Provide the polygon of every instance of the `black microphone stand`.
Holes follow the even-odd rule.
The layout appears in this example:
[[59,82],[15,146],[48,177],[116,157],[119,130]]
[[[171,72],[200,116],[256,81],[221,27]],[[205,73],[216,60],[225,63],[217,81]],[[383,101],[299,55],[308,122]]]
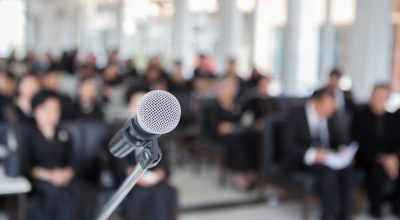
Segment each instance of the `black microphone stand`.
[[161,159],[162,154],[157,142],[157,138],[152,140],[149,140],[144,143],[144,148],[140,152],[140,153],[136,155],[136,159],[137,163],[134,169],[126,178],[122,184],[111,198],[106,202],[98,216],[95,220],[107,220],[112,214],[118,206],[136,184],[138,181],[147,170],[157,165]]

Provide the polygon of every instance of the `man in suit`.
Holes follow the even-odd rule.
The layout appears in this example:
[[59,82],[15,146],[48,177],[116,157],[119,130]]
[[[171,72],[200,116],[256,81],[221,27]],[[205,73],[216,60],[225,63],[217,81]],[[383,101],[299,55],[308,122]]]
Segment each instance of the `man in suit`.
[[284,161],[289,170],[299,170],[314,173],[317,181],[317,192],[321,198],[322,214],[322,219],[325,220],[349,219],[350,211],[351,171],[350,166],[340,170],[332,169],[324,165],[329,151],[339,151],[344,142],[338,134],[335,124],[331,119],[336,110],[336,103],[334,94],[329,88],[323,88],[314,92],[304,107],[294,109],[290,112],[285,125],[284,136]]
[[353,111],[354,107],[353,99],[352,97],[352,93],[350,90],[346,91],[340,89],[339,85],[341,78],[342,80],[343,73],[338,69],[334,69],[330,72],[326,88],[331,89],[334,94],[337,106],[337,111],[340,112],[349,112]]
[[388,183],[392,183],[394,189],[392,195],[392,210],[396,215],[400,217],[400,187],[399,168],[399,157],[400,149],[398,140],[399,122],[395,114],[388,113],[385,109],[385,105],[390,95],[390,88],[386,85],[376,85],[373,90],[370,100],[369,105],[355,112],[352,127],[354,139],[359,143],[360,148],[357,157],[357,165],[366,171],[366,185],[370,204],[369,211],[371,215],[378,218],[382,217],[381,207],[385,199],[385,193]]

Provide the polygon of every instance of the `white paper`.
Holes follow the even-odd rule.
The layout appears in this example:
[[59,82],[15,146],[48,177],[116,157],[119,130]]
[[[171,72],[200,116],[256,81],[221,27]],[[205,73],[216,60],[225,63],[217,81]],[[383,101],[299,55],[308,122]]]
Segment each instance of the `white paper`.
[[356,153],[358,149],[358,145],[356,142],[352,142],[351,144],[345,147],[344,147],[339,151],[338,152],[334,151],[329,151],[326,156],[325,160],[322,164],[334,170],[340,170],[345,168],[348,167],[353,160]]

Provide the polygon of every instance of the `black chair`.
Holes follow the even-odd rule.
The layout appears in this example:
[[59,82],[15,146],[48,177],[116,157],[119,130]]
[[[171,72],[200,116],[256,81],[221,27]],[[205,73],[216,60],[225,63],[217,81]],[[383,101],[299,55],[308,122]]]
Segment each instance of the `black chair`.
[[79,219],[94,219],[97,210],[100,204],[98,204],[98,197],[101,193],[100,189],[101,185],[100,180],[100,175],[103,165],[102,155],[105,153],[109,139],[111,136],[111,127],[100,121],[75,121],[63,123],[61,127],[67,130],[71,136],[74,149],[74,168],[76,171],[76,177],[79,195],[78,202],[79,212],[78,210]]
[[262,193],[268,185],[276,186],[284,189],[292,195],[300,196],[302,200],[303,212],[303,219],[308,219],[309,215],[310,206],[315,197],[316,179],[312,174],[300,171],[293,171],[289,173],[284,167],[282,163],[283,137],[283,131],[285,119],[282,115],[267,117],[265,124],[264,137],[264,176],[263,177],[264,187],[262,187]]
[[202,106],[200,111],[198,115],[198,123],[201,129],[201,135],[196,145],[194,163],[194,167],[195,171],[200,171],[200,162],[202,158],[209,157],[216,159],[219,167],[219,174],[218,181],[221,186],[223,186],[226,184],[228,167],[227,165],[226,150],[224,146],[212,137],[211,131],[213,130],[211,127],[213,123],[214,119],[211,110],[212,105],[216,103],[212,102],[211,101],[211,105],[209,102]]

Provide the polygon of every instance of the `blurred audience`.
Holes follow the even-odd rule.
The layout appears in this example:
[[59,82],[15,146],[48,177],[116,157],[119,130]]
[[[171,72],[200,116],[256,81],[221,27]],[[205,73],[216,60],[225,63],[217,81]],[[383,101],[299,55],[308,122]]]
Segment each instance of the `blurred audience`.
[[[60,122],[77,123],[87,119],[110,125],[118,124],[119,130],[122,119],[135,114],[138,101],[149,90],[166,90],[176,95],[182,106],[182,125],[201,130],[200,116],[204,107],[208,126],[203,133],[192,132],[190,137],[180,137],[184,139],[197,140],[203,136],[216,141],[227,159],[229,169],[233,171],[234,188],[242,191],[252,189],[260,171],[262,142],[265,120],[278,114],[285,117],[286,123],[283,130],[284,148],[281,153],[285,160],[284,170],[290,174],[294,169],[317,176],[318,194],[321,199],[322,219],[350,219],[350,205],[352,165],[336,171],[323,165],[329,152],[341,152],[341,146],[348,143],[353,135],[360,146],[356,161],[357,168],[366,172],[365,184],[368,195],[371,216],[382,217],[382,204],[389,198],[392,203],[394,213],[399,216],[400,196],[399,167],[400,139],[396,133],[400,127],[400,112],[390,113],[385,110],[385,104],[390,94],[390,88],[385,85],[377,85],[374,89],[368,106],[357,108],[350,91],[342,91],[339,86],[343,73],[337,69],[332,70],[325,88],[315,91],[304,106],[286,111],[293,106],[285,98],[269,96],[268,90],[271,79],[253,68],[249,79],[243,79],[239,76],[235,59],[229,59],[220,78],[213,71],[211,56],[199,55],[192,79],[187,78],[181,62],[177,60],[170,72],[160,56],[149,57],[147,66],[143,70],[136,67],[134,58],[122,59],[117,50],[111,51],[103,66],[98,65],[96,56],[93,52],[81,57],[78,50],[71,50],[63,53],[58,61],[50,52],[42,56],[31,51],[20,61],[13,52],[8,59],[0,59],[0,121],[22,126],[30,125],[29,132],[22,132],[22,140],[26,145],[23,163],[28,178],[32,181],[33,190],[29,197],[29,219],[75,219],[75,204],[73,200],[76,179],[80,177],[79,169],[73,170],[72,162],[79,159],[73,146],[79,148],[81,143],[72,143],[69,133],[59,127]],[[123,219],[174,220],[177,214],[177,192],[169,183],[170,168],[167,160],[163,159],[160,164],[145,175],[127,198],[121,211]],[[112,171],[120,182],[130,173],[135,165],[134,154],[124,159],[101,158],[101,162],[116,164]],[[354,115],[353,121],[343,115]],[[351,133],[347,128],[351,121],[352,127]],[[160,147],[166,143],[161,139]],[[169,150],[163,148],[167,156]],[[108,165],[100,164],[101,169]],[[89,153],[90,149],[83,149]]]
[[[392,211],[396,216],[400,217],[400,189],[399,166],[400,141],[398,133],[400,124],[398,115],[390,113],[385,110],[386,104],[390,96],[391,91],[389,85],[379,84],[374,87],[370,98],[369,105],[355,112],[353,123],[353,134],[354,138],[359,144],[360,148],[357,159],[358,166],[365,170],[366,176],[365,182],[370,203],[369,211],[371,215],[377,218],[382,218],[382,206],[386,198],[390,198],[392,205]],[[388,192],[388,183],[392,183],[392,190]]]

